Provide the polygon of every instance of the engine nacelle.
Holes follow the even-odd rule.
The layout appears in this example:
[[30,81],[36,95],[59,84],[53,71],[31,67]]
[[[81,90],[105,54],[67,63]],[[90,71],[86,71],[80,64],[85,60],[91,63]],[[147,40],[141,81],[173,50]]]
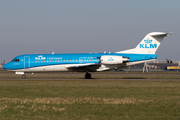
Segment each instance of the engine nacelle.
[[104,55],[103,57],[102,55],[100,59],[102,64],[121,64],[128,61],[129,59],[122,56],[114,56]]

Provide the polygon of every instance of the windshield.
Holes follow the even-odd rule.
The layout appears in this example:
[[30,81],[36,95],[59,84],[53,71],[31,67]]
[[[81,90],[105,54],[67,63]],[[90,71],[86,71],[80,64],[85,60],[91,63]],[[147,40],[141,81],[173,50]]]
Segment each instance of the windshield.
[[14,59],[10,62],[19,62],[21,60],[17,59]]

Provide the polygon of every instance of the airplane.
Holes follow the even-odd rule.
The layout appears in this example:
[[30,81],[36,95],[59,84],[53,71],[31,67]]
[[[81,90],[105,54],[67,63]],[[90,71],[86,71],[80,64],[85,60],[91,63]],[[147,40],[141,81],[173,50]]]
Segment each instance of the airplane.
[[105,53],[107,52],[101,53],[84,53],[62,54],[29,54],[21,55],[16,57],[10,62],[4,65],[3,68],[6,70],[15,72],[15,74],[19,74],[22,75],[22,78],[26,78],[25,72],[42,72],[57,71],[62,72],[60,71],[81,72],[86,72],[85,76],[86,80],[91,78],[91,74],[88,72],[92,72],[105,71],[114,70],[129,66],[147,62],[152,61],[157,59],[156,51],[160,45],[164,37],[165,37],[170,35],[174,33],[154,32],[150,32],[152,33],[147,34],[144,38],[135,48],[127,50],[117,52],[113,53]]

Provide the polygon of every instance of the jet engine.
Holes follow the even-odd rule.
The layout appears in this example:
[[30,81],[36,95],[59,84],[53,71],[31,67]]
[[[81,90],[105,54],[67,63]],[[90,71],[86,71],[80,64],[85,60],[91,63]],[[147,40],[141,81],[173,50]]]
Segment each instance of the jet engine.
[[129,58],[121,56],[113,56],[103,55],[105,56],[101,56],[100,60],[102,64],[121,64],[126,62],[130,59]]

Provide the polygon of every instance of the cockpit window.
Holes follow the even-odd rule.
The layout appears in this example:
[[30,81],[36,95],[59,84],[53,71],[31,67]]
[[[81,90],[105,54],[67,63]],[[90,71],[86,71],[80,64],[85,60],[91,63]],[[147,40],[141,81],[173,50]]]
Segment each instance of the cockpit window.
[[10,62],[19,62],[21,60],[17,59],[14,59]]

